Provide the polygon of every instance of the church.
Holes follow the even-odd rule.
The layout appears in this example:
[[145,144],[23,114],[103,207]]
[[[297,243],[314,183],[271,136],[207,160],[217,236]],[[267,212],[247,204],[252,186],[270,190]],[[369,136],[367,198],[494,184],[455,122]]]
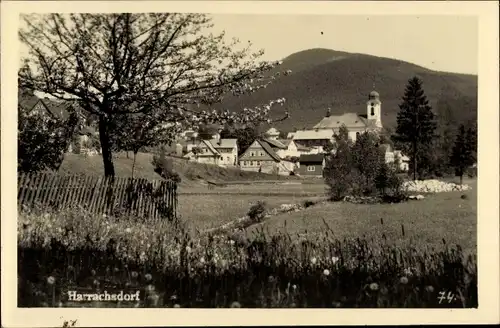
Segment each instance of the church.
[[330,115],[330,109],[328,109],[326,116],[317,124],[313,128],[313,130],[333,130],[336,134],[342,125],[345,125],[349,132],[349,136],[354,142],[359,134],[368,131],[379,131],[382,129],[381,114],[381,104],[379,93],[373,90],[368,96],[368,100],[366,104],[366,114],[350,113],[345,113],[341,115],[334,116]]
[[328,141],[333,141],[333,135],[338,132],[341,126],[345,125],[348,131],[349,138],[355,142],[358,135],[364,132],[371,131],[379,132],[382,128],[381,113],[381,102],[378,92],[373,91],[368,94],[368,99],[366,103],[366,114],[362,114],[349,112],[339,115],[332,116],[329,108],[323,119],[310,130],[301,130],[294,132],[292,138],[296,141],[306,146],[313,147],[323,148]]

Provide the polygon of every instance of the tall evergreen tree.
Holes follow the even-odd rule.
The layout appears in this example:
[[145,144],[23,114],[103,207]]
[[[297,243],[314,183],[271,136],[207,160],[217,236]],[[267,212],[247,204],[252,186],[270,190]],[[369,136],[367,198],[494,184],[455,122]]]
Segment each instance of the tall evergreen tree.
[[[424,173],[425,166],[430,163],[427,159],[432,151],[432,143],[435,138],[436,123],[434,114],[422,87],[422,82],[418,77],[414,77],[409,80],[402,98],[402,102],[399,106],[400,110],[397,116],[397,125],[396,132],[393,136],[394,142],[404,150],[409,156],[411,160],[411,169],[413,172],[413,179],[416,180],[418,171],[420,177]],[[421,161],[422,167],[418,166]]]
[[460,184],[462,184],[464,174],[467,168],[475,163],[475,158],[473,146],[474,140],[472,140],[472,128],[466,129],[463,123],[459,128],[459,129],[452,152],[450,160],[451,163],[455,169],[455,173],[460,177]]

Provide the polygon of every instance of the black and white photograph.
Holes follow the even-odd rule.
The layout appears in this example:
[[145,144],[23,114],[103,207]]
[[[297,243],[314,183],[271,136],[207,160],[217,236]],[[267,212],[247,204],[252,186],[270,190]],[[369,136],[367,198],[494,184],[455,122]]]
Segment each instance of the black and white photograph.
[[[9,64],[2,64],[2,111],[2,272],[9,271],[9,279],[2,277],[2,297],[32,325],[28,311],[51,311],[52,321],[66,327],[90,325],[91,315],[64,311],[100,308],[100,317],[121,325],[140,323],[134,316],[151,317],[140,309],[160,309],[180,323],[204,309],[226,310],[239,325],[255,320],[232,309],[290,309],[280,319],[299,315],[298,309],[324,309],[323,323],[335,324],[340,311],[351,310],[351,319],[361,323],[365,309],[441,310],[448,320],[468,320],[453,310],[470,310],[478,322],[498,321],[498,164],[498,8],[485,1],[464,10],[452,2],[429,3],[383,3],[341,4],[294,1],[261,2],[139,2],[75,2],[14,4],[8,1],[1,11],[9,10],[9,45],[2,34],[2,57],[9,52]],[[427,323],[423,311],[412,322]],[[11,324],[21,318],[7,314]],[[389,311],[379,321],[392,319]]]

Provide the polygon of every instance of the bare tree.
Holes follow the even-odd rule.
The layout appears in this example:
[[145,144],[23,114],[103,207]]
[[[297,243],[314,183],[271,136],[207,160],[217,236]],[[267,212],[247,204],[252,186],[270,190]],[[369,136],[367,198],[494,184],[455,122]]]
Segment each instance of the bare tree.
[[[214,35],[207,32],[212,25],[209,17],[202,14],[150,13],[143,14],[33,14],[22,17],[26,27],[19,32],[20,40],[29,47],[29,53],[19,73],[19,78],[22,85],[61,99],[77,99],[84,110],[97,116],[105,176],[114,176],[111,135],[113,122],[127,119],[133,115],[141,115],[149,125],[172,123],[178,129],[185,126],[196,127],[202,123],[230,123],[256,121],[268,121],[268,114],[273,104],[283,104],[284,99],[271,100],[269,104],[251,109],[245,109],[238,114],[231,111],[198,110],[222,100],[225,94],[241,95],[267,86],[275,77],[262,74],[280,63],[258,62],[264,51],[251,53],[251,44],[239,48],[239,41],[225,42],[224,33]],[[289,117],[287,112],[281,120]]]

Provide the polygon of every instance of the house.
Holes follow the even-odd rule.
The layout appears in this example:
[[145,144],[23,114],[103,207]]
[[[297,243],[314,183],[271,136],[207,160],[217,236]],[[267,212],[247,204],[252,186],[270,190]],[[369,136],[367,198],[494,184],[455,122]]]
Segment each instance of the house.
[[296,170],[298,174],[304,176],[310,176],[323,177],[323,170],[325,166],[325,156],[322,154],[310,154],[308,155],[301,155],[299,158],[300,167]]
[[197,143],[192,145],[191,149],[189,151],[184,157],[199,163],[219,165],[224,167],[237,166],[238,162],[238,152],[237,139],[227,139],[215,138],[217,139],[201,140]]
[[409,170],[409,157],[405,155],[399,150],[394,150],[389,144],[380,145],[385,149],[385,162],[389,164],[397,161],[398,163],[398,170],[401,171],[405,172]]
[[269,141],[271,140],[257,139],[251,144],[239,158],[239,163],[241,170],[283,175],[288,175],[294,171],[295,165],[292,161],[284,160],[278,155],[274,149],[280,149],[274,142],[272,147]]
[[331,129],[316,129],[312,130],[299,130],[295,132],[292,139],[295,143],[305,147],[312,148],[309,152],[312,153],[322,153],[325,146],[333,141],[334,131]]
[[279,137],[280,133],[275,127],[271,128],[265,132],[265,137],[266,135],[267,139],[273,140],[277,140]]
[[305,154],[311,152],[311,148],[306,147],[298,143],[293,140],[287,139],[279,139],[275,140],[271,139],[264,139],[273,149],[280,158],[285,159],[294,157],[298,158],[301,154]]
[[78,116],[78,124],[75,132],[76,136],[73,141],[69,145],[67,152],[74,153],[80,153],[88,155],[94,155],[100,153],[100,147],[93,142],[97,139],[99,135],[94,123],[95,123],[75,101],[63,100],[59,100],[52,98],[39,98],[30,90],[19,89],[18,94],[18,102],[21,107],[27,111],[28,115],[40,115],[44,117],[64,121],[69,119],[71,112],[75,112]]

